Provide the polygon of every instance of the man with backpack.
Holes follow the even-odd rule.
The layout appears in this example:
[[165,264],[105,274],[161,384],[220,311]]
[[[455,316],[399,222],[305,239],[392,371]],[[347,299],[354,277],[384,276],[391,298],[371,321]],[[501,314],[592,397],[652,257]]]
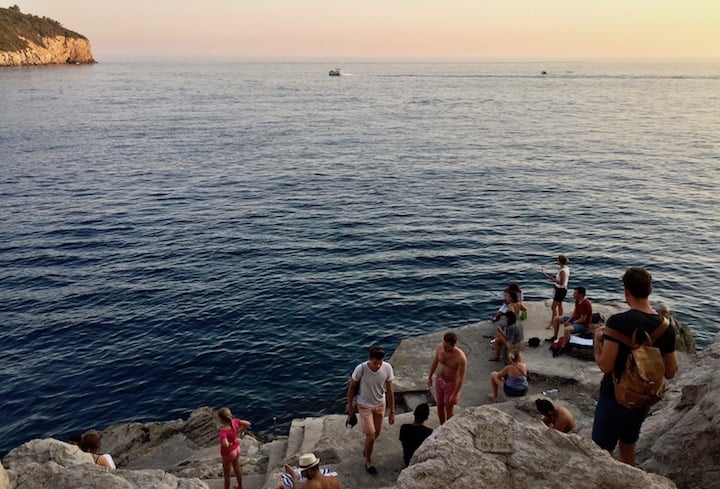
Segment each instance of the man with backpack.
[[635,465],[635,445],[639,437],[640,430],[651,406],[661,398],[664,390],[664,379],[670,379],[677,373],[678,366],[675,350],[675,333],[664,318],[651,307],[648,298],[652,290],[652,277],[645,269],[638,267],[628,268],[623,277],[625,299],[631,310],[611,316],[603,327],[597,329],[594,338],[594,355],[596,363],[604,374],[600,388],[600,394],[596,408],[592,434],[593,441],[612,453],[619,443],[619,459],[630,465]]

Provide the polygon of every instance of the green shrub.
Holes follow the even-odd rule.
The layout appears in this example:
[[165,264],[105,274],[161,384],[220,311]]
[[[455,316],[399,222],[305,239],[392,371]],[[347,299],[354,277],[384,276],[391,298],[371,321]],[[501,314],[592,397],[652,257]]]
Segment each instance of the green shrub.
[[18,6],[15,5],[6,9],[0,7],[0,51],[6,51],[10,52],[23,50],[29,46],[22,38],[27,39],[38,45],[44,46],[43,38],[47,37],[64,36],[70,38],[78,38],[85,39],[85,37],[75,32],[65,28],[57,21],[46,17],[40,17],[29,14],[23,14]]

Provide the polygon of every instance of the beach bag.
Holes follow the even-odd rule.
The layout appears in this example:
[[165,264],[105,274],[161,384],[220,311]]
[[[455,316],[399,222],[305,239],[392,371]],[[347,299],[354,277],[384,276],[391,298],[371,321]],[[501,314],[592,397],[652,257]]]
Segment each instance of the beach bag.
[[565,345],[565,340],[564,336],[560,336],[552,342],[549,349],[552,353],[552,357],[557,357],[563,353]]
[[[617,402],[623,406],[633,409],[648,407],[653,405],[662,399],[665,389],[665,367],[660,349],[651,345],[669,328],[669,321],[665,318],[660,326],[650,335],[643,329],[636,329],[631,338],[611,328],[606,328],[604,334],[617,340],[628,346],[631,350],[627,358],[625,368],[619,378],[613,373],[614,391]],[[645,337],[642,343],[637,337]]]
[[527,315],[527,310],[521,310],[518,317],[519,317],[519,319],[524,321],[525,320],[527,319],[528,313]]

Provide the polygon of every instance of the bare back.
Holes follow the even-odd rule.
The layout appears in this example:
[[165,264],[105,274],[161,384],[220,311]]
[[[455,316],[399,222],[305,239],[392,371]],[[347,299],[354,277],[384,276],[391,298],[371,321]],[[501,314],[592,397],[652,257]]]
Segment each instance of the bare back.
[[338,478],[334,476],[325,476],[318,472],[313,478],[305,482],[301,487],[301,489],[340,489],[340,486]]
[[450,352],[446,351],[444,342],[438,345],[436,349],[436,356],[438,361],[437,376],[448,382],[454,382],[458,380],[462,381],[466,370],[467,362],[466,356],[462,350],[455,345]]

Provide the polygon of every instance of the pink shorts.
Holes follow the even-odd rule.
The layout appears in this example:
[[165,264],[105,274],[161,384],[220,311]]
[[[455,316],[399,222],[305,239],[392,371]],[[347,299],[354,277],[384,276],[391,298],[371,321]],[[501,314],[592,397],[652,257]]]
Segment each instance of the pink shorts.
[[[450,405],[455,404],[450,402],[452,394],[455,389],[455,382],[449,382],[437,376],[435,383],[435,395],[437,404],[442,405]],[[459,394],[457,400],[459,403]]]
[[385,407],[385,403],[375,407],[368,407],[358,403],[358,411],[361,427],[364,434],[373,434],[380,431],[381,426],[375,426],[375,415],[379,415],[382,423],[382,417],[384,417]]
[[239,456],[240,452],[240,446],[238,445],[237,447],[228,452],[221,454],[223,460],[228,461],[233,461]]

